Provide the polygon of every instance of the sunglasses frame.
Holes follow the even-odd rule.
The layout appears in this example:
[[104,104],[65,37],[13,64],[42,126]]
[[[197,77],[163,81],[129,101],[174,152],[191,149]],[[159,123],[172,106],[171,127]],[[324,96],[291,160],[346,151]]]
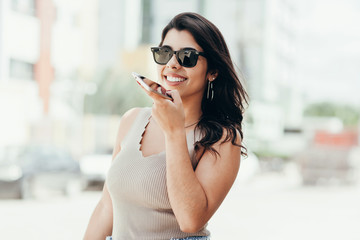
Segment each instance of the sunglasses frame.
[[[203,52],[198,51],[195,49],[191,48],[187,48],[181,49],[177,51],[172,50],[170,47],[165,47],[161,46],[163,47],[151,47],[151,50],[153,54],[153,58],[156,63],[160,65],[166,65],[171,59],[175,53],[176,59],[178,62],[182,67],[191,68],[196,66],[198,59],[199,56],[201,56],[205,57],[205,53]],[[195,63],[189,66],[184,66],[179,56],[180,53],[184,51],[190,51],[194,52],[195,56]],[[156,52],[157,52],[163,48],[167,48],[168,49],[172,52],[168,61],[164,63],[161,63],[157,61],[155,56]]]

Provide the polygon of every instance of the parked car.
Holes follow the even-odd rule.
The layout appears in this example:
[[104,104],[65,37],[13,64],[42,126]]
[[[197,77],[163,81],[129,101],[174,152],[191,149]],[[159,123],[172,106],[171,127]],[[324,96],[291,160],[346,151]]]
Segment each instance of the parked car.
[[49,194],[59,192],[67,195],[71,195],[77,193],[83,189],[83,180],[78,162],[74,160],[68,152],[57,148],[51,145],[28,145],[23,147],[8,147],[0,149],[0,197],[4,197],[29,198],[36,197],[42,194]]
[[323,131],[315,131],[314,138],[312,144],[302,153],[297,156],[296,160],[299,165],[304,185],[314,185],[320,182],[330,183],[334,182],[348,184],[355,184],[357,181],[357,173],[359,169],[358,163],[359,157],[357,157],[358,136],[356,132],[349,131],[335,132]]
[[86,186],[88,187],[93,186],[98,186],[101,190],[105,181],[107,172],[109,169],[111,164],[112,158],[112,150],[106,150],[104,151],[99,151],[91,154],[87,154],[83,156],[80,160],[80,167],[82,174],[84,177],[86,182]]

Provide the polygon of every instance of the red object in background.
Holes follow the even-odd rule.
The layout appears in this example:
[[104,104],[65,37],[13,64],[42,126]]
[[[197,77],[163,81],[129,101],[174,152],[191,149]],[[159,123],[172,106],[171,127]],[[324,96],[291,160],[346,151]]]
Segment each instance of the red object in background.
[[56,11],[54,4],[52,0],[36,0],[36,15],[39,20],[40,24],[40,47],[39,58],[37,62],[34,67],[34,73],[36,82],[37,81],[39,89],[39,94],[43,102],[43,111],[46,115],[49,111],[50,97],[50,88],[55,76],[54,68],[51,62],[51,54],[52,34]]
[[325,131],[317,131],[315,134],[314,139],[314,143],[318,145],[332,146],[345,147],[350,147],[354,146],[358,144],[358,135],[356,132],[352,131],[345,131],[338,133],[333,133]]

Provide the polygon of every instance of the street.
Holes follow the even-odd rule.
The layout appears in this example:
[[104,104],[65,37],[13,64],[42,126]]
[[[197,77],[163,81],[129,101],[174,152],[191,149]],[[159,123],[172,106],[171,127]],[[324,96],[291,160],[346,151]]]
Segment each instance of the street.
[[[313,240],[325,239],[330,240],[360,240],[360,225],[360,186],[324,185],[323,186],[305,187],[301,186],[299,179],[294,168],[290,165],[287,170],[281,173],[267,173],[243,180],[237,180],[228,196],[210,222],[208,227],[212,234],[212,240],[238,239],[243,240]],[[40,240],[44,239],[59,240],[71,240],[82,239],[89,218],[100,196],[100,191],[85,191],[79,195],[71,197],[47,197],[34,200],[0,200],[0,239],[29,239]]]

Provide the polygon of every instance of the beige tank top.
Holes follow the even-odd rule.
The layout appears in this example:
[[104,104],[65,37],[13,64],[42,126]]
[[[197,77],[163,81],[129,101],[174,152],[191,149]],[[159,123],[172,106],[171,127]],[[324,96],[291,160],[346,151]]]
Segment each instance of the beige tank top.
[[[143,108],[139,112],[137,117],[129,131],[121,143],[121,150],[114,159],[108,173],[106,182],[113,204],[113,240],[158,240],[176,238],[184,238],[190,236],[208,236],[209,232],[206,228],[206,226],[197,233],[186,233],[181,231],[171,207],[168,196],[166,184],[166,160],[165,152],[158,153],[147,157],[143,157],[140,147],[142,136],[145,131],[151,115],[151,108]],[[194,150],[195,134],[191,130],[187,135],[187,140],[189,152],[194,169],[196,165]]]

